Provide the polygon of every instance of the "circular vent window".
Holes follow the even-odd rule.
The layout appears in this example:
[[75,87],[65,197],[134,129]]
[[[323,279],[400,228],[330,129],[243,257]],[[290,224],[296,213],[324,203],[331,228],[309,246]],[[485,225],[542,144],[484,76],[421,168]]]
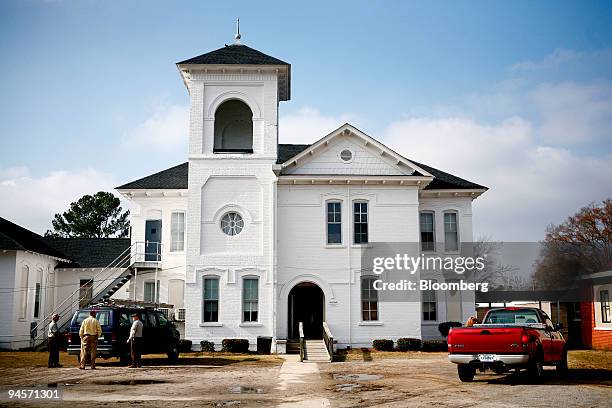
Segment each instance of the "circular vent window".
[[242,230],[244,226],[244,222],[242,217],[239,213],[235,212],[227,212],[221,219],[220,226],[222,230],[226,235],[233,236],[238,235]]
[[352,151],[348,149],[345,149],[340,152],[340,156],[341,160],[345,162],[349,162],[353,159],[353,155]]

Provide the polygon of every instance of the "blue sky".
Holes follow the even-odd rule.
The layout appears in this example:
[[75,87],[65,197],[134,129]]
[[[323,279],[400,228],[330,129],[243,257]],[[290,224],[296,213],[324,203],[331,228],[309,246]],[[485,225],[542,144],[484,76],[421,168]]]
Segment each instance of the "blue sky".
[[535,240],[541,238],[546,224],[557,223],[584,204],[611,196],[612,115],[612,2],[475,2],[371,2],[255,2],[57,1],[3,1],[0,5],[0,96],[2,148],[0,154],[0,214],[42,233],[53,215],[83,193],[110,188],[186,160],[185,133],[188,96],[173,63],[220,47],[233,41],[235,16],[240,15],[244,43],[292,64],[292,101],[280,104],[280,142],[312,142],[346,120],[397,149],[400,153],[491,187],[491,191],[476,201],[474,211],[475,232],[506,240]]

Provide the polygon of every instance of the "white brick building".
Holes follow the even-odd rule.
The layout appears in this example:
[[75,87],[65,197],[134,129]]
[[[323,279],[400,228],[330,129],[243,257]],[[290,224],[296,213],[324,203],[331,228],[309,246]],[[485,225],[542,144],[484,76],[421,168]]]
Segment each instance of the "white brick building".
[[[438,338],[437,323],[449,320],[464,320],[474,313],[474,298],[469,294],[439,292],[415,303],[380,302],[367,290],[371,282],[361,264],[361,251],[376,242],[420,243],[424,249],[455,255],[461,242],[472,242],[472,203],[486,188],[403,157],[347,123],[310,145],[285,145],[278,142],[278,103],[290,99],[291,65],[238,43],[176,64],[191,99],[188,162],[119,187],[118,191],[138,205],[132,217],[133,241],[161,242],[162,271],[158,271],[159,301],[186,308],[185,337],[196,344],[203,339],[213,341],[219,346],[223,338],[248,338],[253,345],[258,336],[270,336],[277,340],[296,338],[298,322],[303,322],[307,337],[319,337],[325,320],[339,345],[369,346],[374,338]],[[184,280],[184,302],[179,284]]]

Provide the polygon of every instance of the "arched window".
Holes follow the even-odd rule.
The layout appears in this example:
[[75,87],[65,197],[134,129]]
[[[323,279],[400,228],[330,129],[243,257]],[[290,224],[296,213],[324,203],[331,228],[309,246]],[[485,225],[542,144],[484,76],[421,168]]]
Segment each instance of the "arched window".
[[221,104],[215,113],[214,136],[214,153],[253,153],[253,114],[249,106],[239,100],[230,100]]

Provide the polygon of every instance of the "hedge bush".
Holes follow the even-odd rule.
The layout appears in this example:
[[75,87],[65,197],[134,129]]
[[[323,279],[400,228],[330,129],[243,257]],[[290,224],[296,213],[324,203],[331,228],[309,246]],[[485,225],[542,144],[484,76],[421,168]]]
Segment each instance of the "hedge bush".
[[399,338],[396,343],[396,346],[397,350],[402,351],[417,351],[421,350],[422,344],[422,343],[421,339],[413,338]]
[[213,352],[215,351],[215,347],[213,342],[205,340],[204,340],[200,342],[201,346],[201,351],[204,352]]
[[442,336],[447,337],[449,332],[452,327],[462,327],[462,322],[449,321],[447,322],[443,322],[438,325],[438,327],[439,331]]
[[422,343],[422,351],[427,352],[444,352],[448,351],[447,342],[443,340],[424,340]]
[[394,345],[394,344],[393,340],[387,339],[375,339],[377,340],[373,340],[373,347],[375,350],[382,351],[393,351]]
[[192,349],[192,341],[190,340],[184,339],[180,339],[179,342],[179,351],[182,352],[190,352]]
[[249,343],[248,339],[222,339],[222,350],[226,352],[235,353],[247,353],[249,348]]

